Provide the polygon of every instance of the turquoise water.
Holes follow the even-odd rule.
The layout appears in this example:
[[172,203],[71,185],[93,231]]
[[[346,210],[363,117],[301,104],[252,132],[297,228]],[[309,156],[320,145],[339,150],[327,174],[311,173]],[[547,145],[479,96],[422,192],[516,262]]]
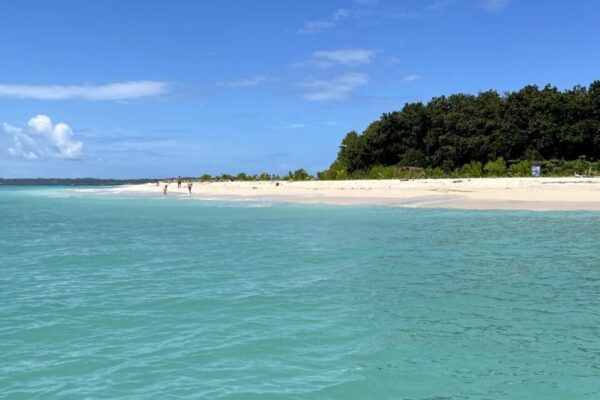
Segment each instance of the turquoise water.
[[169,198],[132,198],[78,193],[69,189],[0,187],[0,398],[13,399],[558,399],[600,399],[600,213],[489,212],[365,207],[306,206],[249,202],[207,202]]

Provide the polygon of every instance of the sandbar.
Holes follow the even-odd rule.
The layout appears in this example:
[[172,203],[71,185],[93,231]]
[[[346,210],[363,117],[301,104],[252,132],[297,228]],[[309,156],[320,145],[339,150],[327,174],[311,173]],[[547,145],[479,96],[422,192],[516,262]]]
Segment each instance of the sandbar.
[[500,178],[377,180],[318,181],[194,182],[191,196],[185,183],[178,189],[176,183],[160,182],[160,184],[124,185],[110,190],[118,193],[157,196],[163,196],[164,184],[169,183],[167,196],[186,196],[191,198],[209,200],[266,200],[313,204],[350,205],[379,205],[430,208],[484,209],[530,210],[541,211],[564,210],[587,210],[600,211],[600,177],[586,178],[573,177],[537,178]]

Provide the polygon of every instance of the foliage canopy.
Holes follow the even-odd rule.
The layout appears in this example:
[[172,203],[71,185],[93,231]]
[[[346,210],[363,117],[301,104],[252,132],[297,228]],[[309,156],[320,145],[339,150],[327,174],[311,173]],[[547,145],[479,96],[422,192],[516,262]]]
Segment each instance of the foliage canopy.
[[380,119],[370,124],[362,134],[352,131],[347,134],[342,141],[337,158],[328,170],[319,173],[319,179],[338,179],[386,175],[381,168],[388,167],[423,167],[433,175],[455,174],[468,177],[513,175],[518,176],[530,174],[530,161],[559,160],[555,163],[577,160],[600,160],[600,81],[595,81],[589,87],[577,86],[570,90],[561,91],[550,85],[540,88],[534,85],[526,86],[520,90],[500,95],[494,91],[482,92],[476,95],[458,94],[433,98],[427,103],[408,103],[399,111],[383,114]]

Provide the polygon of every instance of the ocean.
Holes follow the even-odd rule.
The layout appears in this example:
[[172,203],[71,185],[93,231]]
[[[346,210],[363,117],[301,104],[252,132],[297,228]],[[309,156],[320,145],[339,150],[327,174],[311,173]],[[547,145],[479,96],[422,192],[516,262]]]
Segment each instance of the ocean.
[[0,186],[0,399],[531,399],[600,399],[600,213],[580,212],[473,211],[379,207],[301,205],[260,201],[204,201],[171,197],[122,196],[70,188]]

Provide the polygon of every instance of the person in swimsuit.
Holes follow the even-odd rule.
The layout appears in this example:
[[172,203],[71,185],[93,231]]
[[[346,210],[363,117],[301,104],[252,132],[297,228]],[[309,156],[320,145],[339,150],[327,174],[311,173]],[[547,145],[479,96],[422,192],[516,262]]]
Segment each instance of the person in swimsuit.
[[191,195],[192,193],[192,188],[193,184],[190,180],[187,185],[189,194]]
[[163,194],[165,195],[167,194],[168,184],[165,184],[165,185],[163,189]]

